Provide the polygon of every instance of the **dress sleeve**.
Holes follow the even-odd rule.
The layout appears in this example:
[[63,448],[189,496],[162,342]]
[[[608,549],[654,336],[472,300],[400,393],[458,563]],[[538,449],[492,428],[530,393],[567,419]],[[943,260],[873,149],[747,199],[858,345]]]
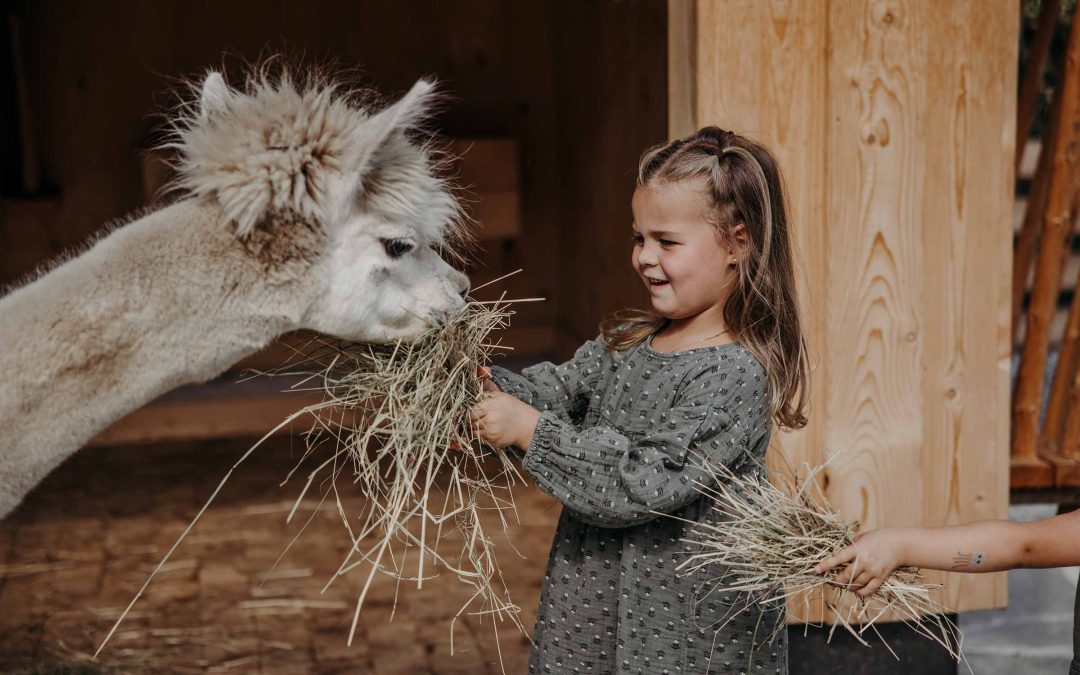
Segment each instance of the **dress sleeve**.
[[711,474],[702,466],[703,462],[735,468],[750,457],[763,462],[769,430],[765,375],[751,374],[749,367],[746,374],[739,374],[735,382],[717,384],[715,378],[693,384],[672,409],[659,414],[654,429],[632,438],[607,425],[579,430],[549,412],[542,413],[522,464],[541,489],[559,500],[584,522],[601,527],[628,527],[655,519],[656,512],[672,513],[700,496],[693,483],[712,484]]
[[588,407],[589,399],[596,391],[604,372],[610,367],[612,359],[602,338],[597,338],[579,347],[572,359],[560,365],[546,362],[523,369],[520,375],[495,365],[491,369],[491,380],[503,391],[536,408],[542,412],[548,412],[557,419],[564,422],[580,424]]

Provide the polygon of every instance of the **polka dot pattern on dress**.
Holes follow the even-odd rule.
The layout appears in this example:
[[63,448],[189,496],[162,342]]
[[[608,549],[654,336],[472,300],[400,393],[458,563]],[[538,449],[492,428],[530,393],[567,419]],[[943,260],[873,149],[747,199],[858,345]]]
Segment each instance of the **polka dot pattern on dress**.
[[770,433],[766,373],[750,352],[737,343],[673,353],[658,352],[647,342],[622,353],[611,354],[600,337],[583,345],[566,364],[541,363],[517,374],[493,367],[492,379],[502,390],[537,408],[542,414],[521,465],[541,489],[564,503],[544,580],[530,658],[529,673],[787,673],[787,644],[784,630],[774,645],[767,642],[781,618],[778,612],[756,605],[736,616],[747,599],[724,589],[725,569],[704,568],[687,575],[677,573],[677,566],[695,552],[695,530],[721,518],[696,492],[693,483],[711,481],[701,462],[725,464],[737,472],[760,471]]

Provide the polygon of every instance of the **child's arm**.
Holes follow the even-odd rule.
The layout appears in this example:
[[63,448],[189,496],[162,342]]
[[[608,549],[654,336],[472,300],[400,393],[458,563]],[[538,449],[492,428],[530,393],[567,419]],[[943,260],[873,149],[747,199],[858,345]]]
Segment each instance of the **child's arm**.
[[834,580],[841,584],[851,584],[864,597],[873,593],[896,567],[907,566],[961,572],[992,572],[1021,567],[1054,567],[1080,564],[1080,511],[1039,521],[1022,523],[1003,520],[989,520],[962,525],[933,528],[886,528],[870,531],[857,537],[855,543],[824,560],[813,569],[820,574],[839,565],[848,565]]
[[562,421],[580,423],[587,409],[590,395],[594,393],[603,374],[611,365],[611,357],[602,339],[599,337],[580,346],[571,360],[559,365],[546,362],[523,369],[520,375],[496,365],[490,368],[490,379],[499,389],[540,411],[550,411]]
[[[711,484],[712,477],[701,461],[732,466],[752,455],[762,461],[768,429],[768,406],[764,399],[765,377],[759,379],[746,377],[724,389],[724,396],[713,396],[711,388],[687,384],[688,393],[664,414],[653,431],[632,438],[607,425],[579,429],[548,411],[538,414],[501,395],[480,403],[473,411],[482,436],[495,433],[495,427],[505,430],[501,441],[511,440],[527,449],[522,465],[541,489],[560,500],[584,522],[603,527],[628,527],[655,519],[656,512],[671,513],[699,496],[694,483]],[[727,409],[738,410],[742,417],[729,415]],[[753,407],[744,403],[755,400]]]

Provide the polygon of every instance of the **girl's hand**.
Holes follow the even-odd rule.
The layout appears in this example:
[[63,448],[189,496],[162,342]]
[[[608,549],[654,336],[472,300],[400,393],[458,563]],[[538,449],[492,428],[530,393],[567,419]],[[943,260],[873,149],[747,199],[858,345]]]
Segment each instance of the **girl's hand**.
[[813,568],[816,573],[822,574],[840,565],[848,566],[836,576],[833,582],[851,589],[858,595],[865,598],[877,591],[894,569],[904,564],[904,535],[902,530],[895,528],[885,528],[867,532],[856,536],[854,544],[845,548],[822,561]]
[[470,411],[470,419],[476,428],[478,437],[489,445],[500,447],[513,445],[526,450],[531,443],[533,434],[540,416],[539,411],[515,398],[496,389],[490,396],[476,404]]
[[479,367],[477,373],[482,382],[482,391],[489,392],[498,392],[502,390],[491,380],[491,370],[486,367]]

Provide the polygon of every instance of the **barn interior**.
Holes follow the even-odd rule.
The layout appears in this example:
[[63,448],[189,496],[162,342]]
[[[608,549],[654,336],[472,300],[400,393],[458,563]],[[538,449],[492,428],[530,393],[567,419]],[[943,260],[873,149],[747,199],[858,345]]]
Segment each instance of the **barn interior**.
[[[667,131],[666,3],[658,0],[613,3],[341,2],[6,3],[2,60],[3,193],[0,202],[0,284],[18,285],[38,268],[77,248],[110,223],[158,203],[171,171],[156,147],[178,92],[212,68],[234,79],[251,66],[276,57],[301,69],[319,67],[392,98],[403,94],[419,77],[434,76],[446,98],[432,127],[462,158],[455,170],[468,200],[479,246],[467,269],[474,285],[522,270],[490,290],[545,301],[521,305],[502,341],[514,347],[502,360],[512,366],[564,356],[593,335],[606,312],[643,300],[628,265],[629,203],[640,149],[665,139]],[[179,388],[114,425],[58,470],[0,527],[0,648],[7,670],[122,672],[151,666],[155,672],[500,672],[522,672],[528,640],[513,626],[498,626],[481,616],[463,615],[450,627],[467,590],[447,574],[427,582],[421,591],[380,578],[372,588],[354,645],[345,643],[358,588],[348,577],[321,593],[349,541],[331,517],[314,517],[294,546],[289,544],[302,528],[283,522],[298,486],[279,485],[295,459],[295,434],[277,435],[233,480],[126,619],[97,664],[88,660],[114,620],[235,459],[298,404],[273,381],[239,381],[247,368],[270,366],[282,355],[278,344],[210,383]],[[530,630],[558,505],[528,484],[514,488],[520,519],[504,549],[506,574]]]
[[[334,73],[392,100],[422,77],[435,77],[445,97],[430,126],[460,160],[452,165],[479,242],[466,270],[475,286],[520,271],[481,291],[479,297],[545,298],[517,306],[498,362],[512,368],[568,357],[615,310],[648,302],[628,263],[630,203],[640,151],[697,125],[718,122],[768,142],[784,166],[809,305],[806,340],[817,357],[810,426],[775,443],[795,459],[821,463],[832,445],[848,447],[860,459],[827,474],[827,496],[868,526],[938,524],[1007,516],[1009,504],[1040,503],[1067,511],[1080,497],[1080,243],[1076,230],[1078,185],[1052,166],[1067,136],[1053,136],[1071,34],[1072,2],[999,2],[1000,11],[960,2],[753,3],[688,0],[377,2],[373,0],[77,2],[12,0],[0,28],[0,285],[13,289],[117,223],[169,199],[169,155],[157,149],[178,94],[212,68],[236,84],[253,64],[276,62]],[[309,495],[301,504],[305,517],[286,522],[302,485],[285,479],[301,454],[300,423],[273,435],[233,476],[94,661],[91,657],[119,615],[239,457],[302,402],[274,381],[247,373],[273,367],[312,335],[302,333],[272,345],[213,381],[172,390],[101,432],[0,523],[0,671],[51,672],[524,672],[529,640],[515,626],[461,610],[469,590],[449,573],[412,585],[377,576],[351,645],[347,642],[363,575],[331,578],[350,543],[335,513]],[[531,629],[560,504],[527,482],[513,486],[518,518],[496,545],[521,625]],[[792,630],[792,672],[833,672],[843,661],[856,672],[956,672],[956,664],[900,626],[881,626],[904,662],[840,637],[824,650],[828,629]],[[1003,575],[938,575],[959,612],[1004,607],[1008,594]],[[1016,626],[993,615],[985,663],[998,658]],[[1068,206],[1063,237],[1044,237],[1050,201]]]

